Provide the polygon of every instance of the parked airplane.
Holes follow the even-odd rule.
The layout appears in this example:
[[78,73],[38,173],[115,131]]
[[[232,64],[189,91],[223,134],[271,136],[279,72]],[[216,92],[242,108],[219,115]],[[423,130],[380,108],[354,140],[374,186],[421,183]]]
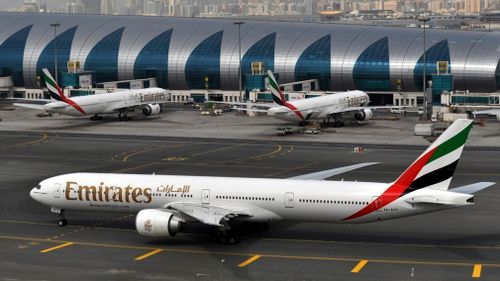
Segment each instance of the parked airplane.
[[[228,103],[240,106],[250,106],[250,108],[233,108],[239,110],[247,110],[255,112],[262,112],[268,115],[282,120],[295,122],[299,121],[302,125],[312,120],[328,120],[332,119],[337,123],[342,122],[344,113],[354,113],[354,118],[359,121],[364,121],[373,118],[373,109],[384,108],[394,108],[386,106],[368,106],[369,102],[369,96],[364,92],[359,90],[343,92],[310,98],[291,101],[287,101],[284,94],[280,89],[278,84],[272,72],[268,69],[267,73],[274,103]],[[267,108],[265,109],[257,109],[254,107]]]
[[52,177],[42,181],[29,193],[34,200],[51,207],[51,211],[60,214],[59,226],[67,224],[64,214],[65,210],[82,210],[137,213],[135,224],[139,234],[151,237],[172,237],[182,230],[184,224],[199,222],[220,228],[216,238],[234,244],[240,239],[232,227],[242,222],[305,221],[344,223],[365,223],[404,217],[470,205],[474,202],[473,193],[495,184],[490,182],[481,182],[448,190],[453,175],[473,122],[461,119],[455,122],[392,183],[337,181],[324,181],[323,179],[376,163],[365,163],[282,179],[189,176],[91,173],[73,173]]
[[474,118],[479,115],[484,115],[495,116],[498,122],[499,120],[500,122],[500,109],[496,108],[498,109],[491,109],[476,111],[473,112]]
[[48,113],[58,113],[63,115],[76,116],[85,116],[90,115],[92,120],[96,120],[101,119],[101,115],[118,113],[120,120],[129,120],[128,113],[137,109],[142,110],[142,113],[147,116],[159,114],[161,110],[161,104],[169,102],[169,94],[164,89],[158,88],[151,88],[121,91],[103,94],[99,94],[69,98],[65,96],[63,91],[56,82],[48,70],[44,67],[43,72],[43,77],[50,95],[52,101],[44,105],[20,103],[14,103],[15,106],[42,110]]

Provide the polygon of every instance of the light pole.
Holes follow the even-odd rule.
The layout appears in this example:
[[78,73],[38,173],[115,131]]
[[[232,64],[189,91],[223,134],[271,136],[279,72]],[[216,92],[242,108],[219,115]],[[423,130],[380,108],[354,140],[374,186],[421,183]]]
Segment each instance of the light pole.
[[242,88],[242,79],[241,60],[242,60],[241,55],[241,25],[245,23],[241,21],[234,22],[234,24],[238,26],[238,47],[239,53],[238,51],[239,56],[238,67],[238,78],[239,94],[241,101],[243,101]]
[[198,277],[208,277],[210,281],[212,281],[212,277],[211,274],[206,274],[198,273],[197,272],[196,277],[200,278]]
[[58,70],[57,53],[57,29],[60,25],[60,24],[56,22],[49,25],[54,28],[54,58],[55,76],[55,81],[58,82]]
[[220,264],[221,264],[220,271],[220,281],[223,281],[223,266],[225,262],[225,259],[221,259]]
[[427,17],[423,16],[419,18],[419,21],[422,22],[423,26],[423,94],[424,102],[423,119],[426,120],[428,119],[428,102],[426,92],[426,85],[427,87],[426,78],[426,24],[430,19]]

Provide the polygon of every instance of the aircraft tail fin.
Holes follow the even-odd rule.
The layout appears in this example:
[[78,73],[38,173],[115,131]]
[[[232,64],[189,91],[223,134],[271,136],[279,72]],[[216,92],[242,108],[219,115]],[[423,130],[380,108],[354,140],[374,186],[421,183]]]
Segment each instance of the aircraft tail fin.
[[51,99],[57,101],[61,101],[71,106],[76,110],[85,115],[86,113],[77,103],[70,98],[65,96],[63,91],[52,76],[47,68],[42,68],[43,74],[43,78],[46,84],[46,86],[49,92]]
[[472,120],[460,119],[454,122],[449,128],[414,161],[396,181],[393,185],[404,189],[403,193],[408,193],[423,188],[431,188],[439,190],[448,190],[451,181],[465,144],[472,126]]
[[286,106],[287,102],[285,96],[281,91],[277,82],[271,70],[267,70],[267,74],[269,81],[271,92],[273,97],[273,101],[277,104],[281,106]]
[[42,70],[43,74],[43,79],[49,92],[49,94],[52,100],[60,101],[64,101],[65,99],[64,93],[62,89],[59,86],[47,68],[43,68]]
[[355,219],[370,213],[374,209],[378,209],[411,192],[425,188],[433,189],[443,191],[447,191],[448,189],[465,144],[472,126],[472,120],[462,119],[457,120],[406,169],[379,197],[364,208],[343,220]]

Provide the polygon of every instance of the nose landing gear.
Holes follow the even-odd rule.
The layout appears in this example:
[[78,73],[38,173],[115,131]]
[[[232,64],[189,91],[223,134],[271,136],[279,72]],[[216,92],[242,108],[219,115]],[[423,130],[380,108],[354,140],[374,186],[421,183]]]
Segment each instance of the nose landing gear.
[[62,227],[67,225],[67,220],[65,218],[61,218],[58,222],[58,226]]
[[51,210],[51,212],[58,214],[58,215],[60,218],[57,223],[59,227],[61,227],[66,226],[68,222],[67,221],[64,216],[64,209],[61,209],[52,207]]

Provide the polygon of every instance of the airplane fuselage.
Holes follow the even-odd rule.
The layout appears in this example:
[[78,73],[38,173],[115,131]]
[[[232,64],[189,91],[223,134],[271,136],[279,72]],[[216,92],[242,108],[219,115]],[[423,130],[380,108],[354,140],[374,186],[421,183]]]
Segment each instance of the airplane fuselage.
[[[125,109],[144,106],[148,104],[155,104],[168,102],[169,96],[166,90],[159,88],[146,88],[148,89],[143,89],[120,91],[110,93],[89,95],[69,98],[78,106],[72,106],[72,105],[62,101],[51,102],[44,105],[44,110],[48,112],[72,116],[98,115],[118,113]],[[77,109],[77,107],[81,108],[82,112]]]
[[[266,222],[279,220],[348,223],[370,222],[408,216],[440,210],[451,207],[420,204],[414,205],[408,202],[407,194],[387,205],[375,204],[385,190],[390,186],[386,183],[355,182],[343,181],[317,181],[305,180],[216,177],[115,174],[74,173],[49,178],[41,182],[39,187],[32,190],[31,195],[34,199],[48,206],[69,210],[122,212],[135,213],[144,209],[164,209],[173,203],[187,203],[200,204],[208,208],[212,206],[228,208],[253,214],[245,220]],[[346,219],[368,206],[372,206],[365,215],[352,219]],[[420,191],[415,191],[410,196],[418,196]],[[426,190],[427,194],[441,191],[432,191]]]
[[291,101],[287,103],[293,106],[292,107],[280,106],[275,107],[268,110],[268,115],[282,120],[289,121],[322,120],[327,119],[334,112],[342,112],[351,107],[367,106],[369,102],[369,97],[365,92],[359,91],[350,91],[345,92],[332,94],[311,98]]

